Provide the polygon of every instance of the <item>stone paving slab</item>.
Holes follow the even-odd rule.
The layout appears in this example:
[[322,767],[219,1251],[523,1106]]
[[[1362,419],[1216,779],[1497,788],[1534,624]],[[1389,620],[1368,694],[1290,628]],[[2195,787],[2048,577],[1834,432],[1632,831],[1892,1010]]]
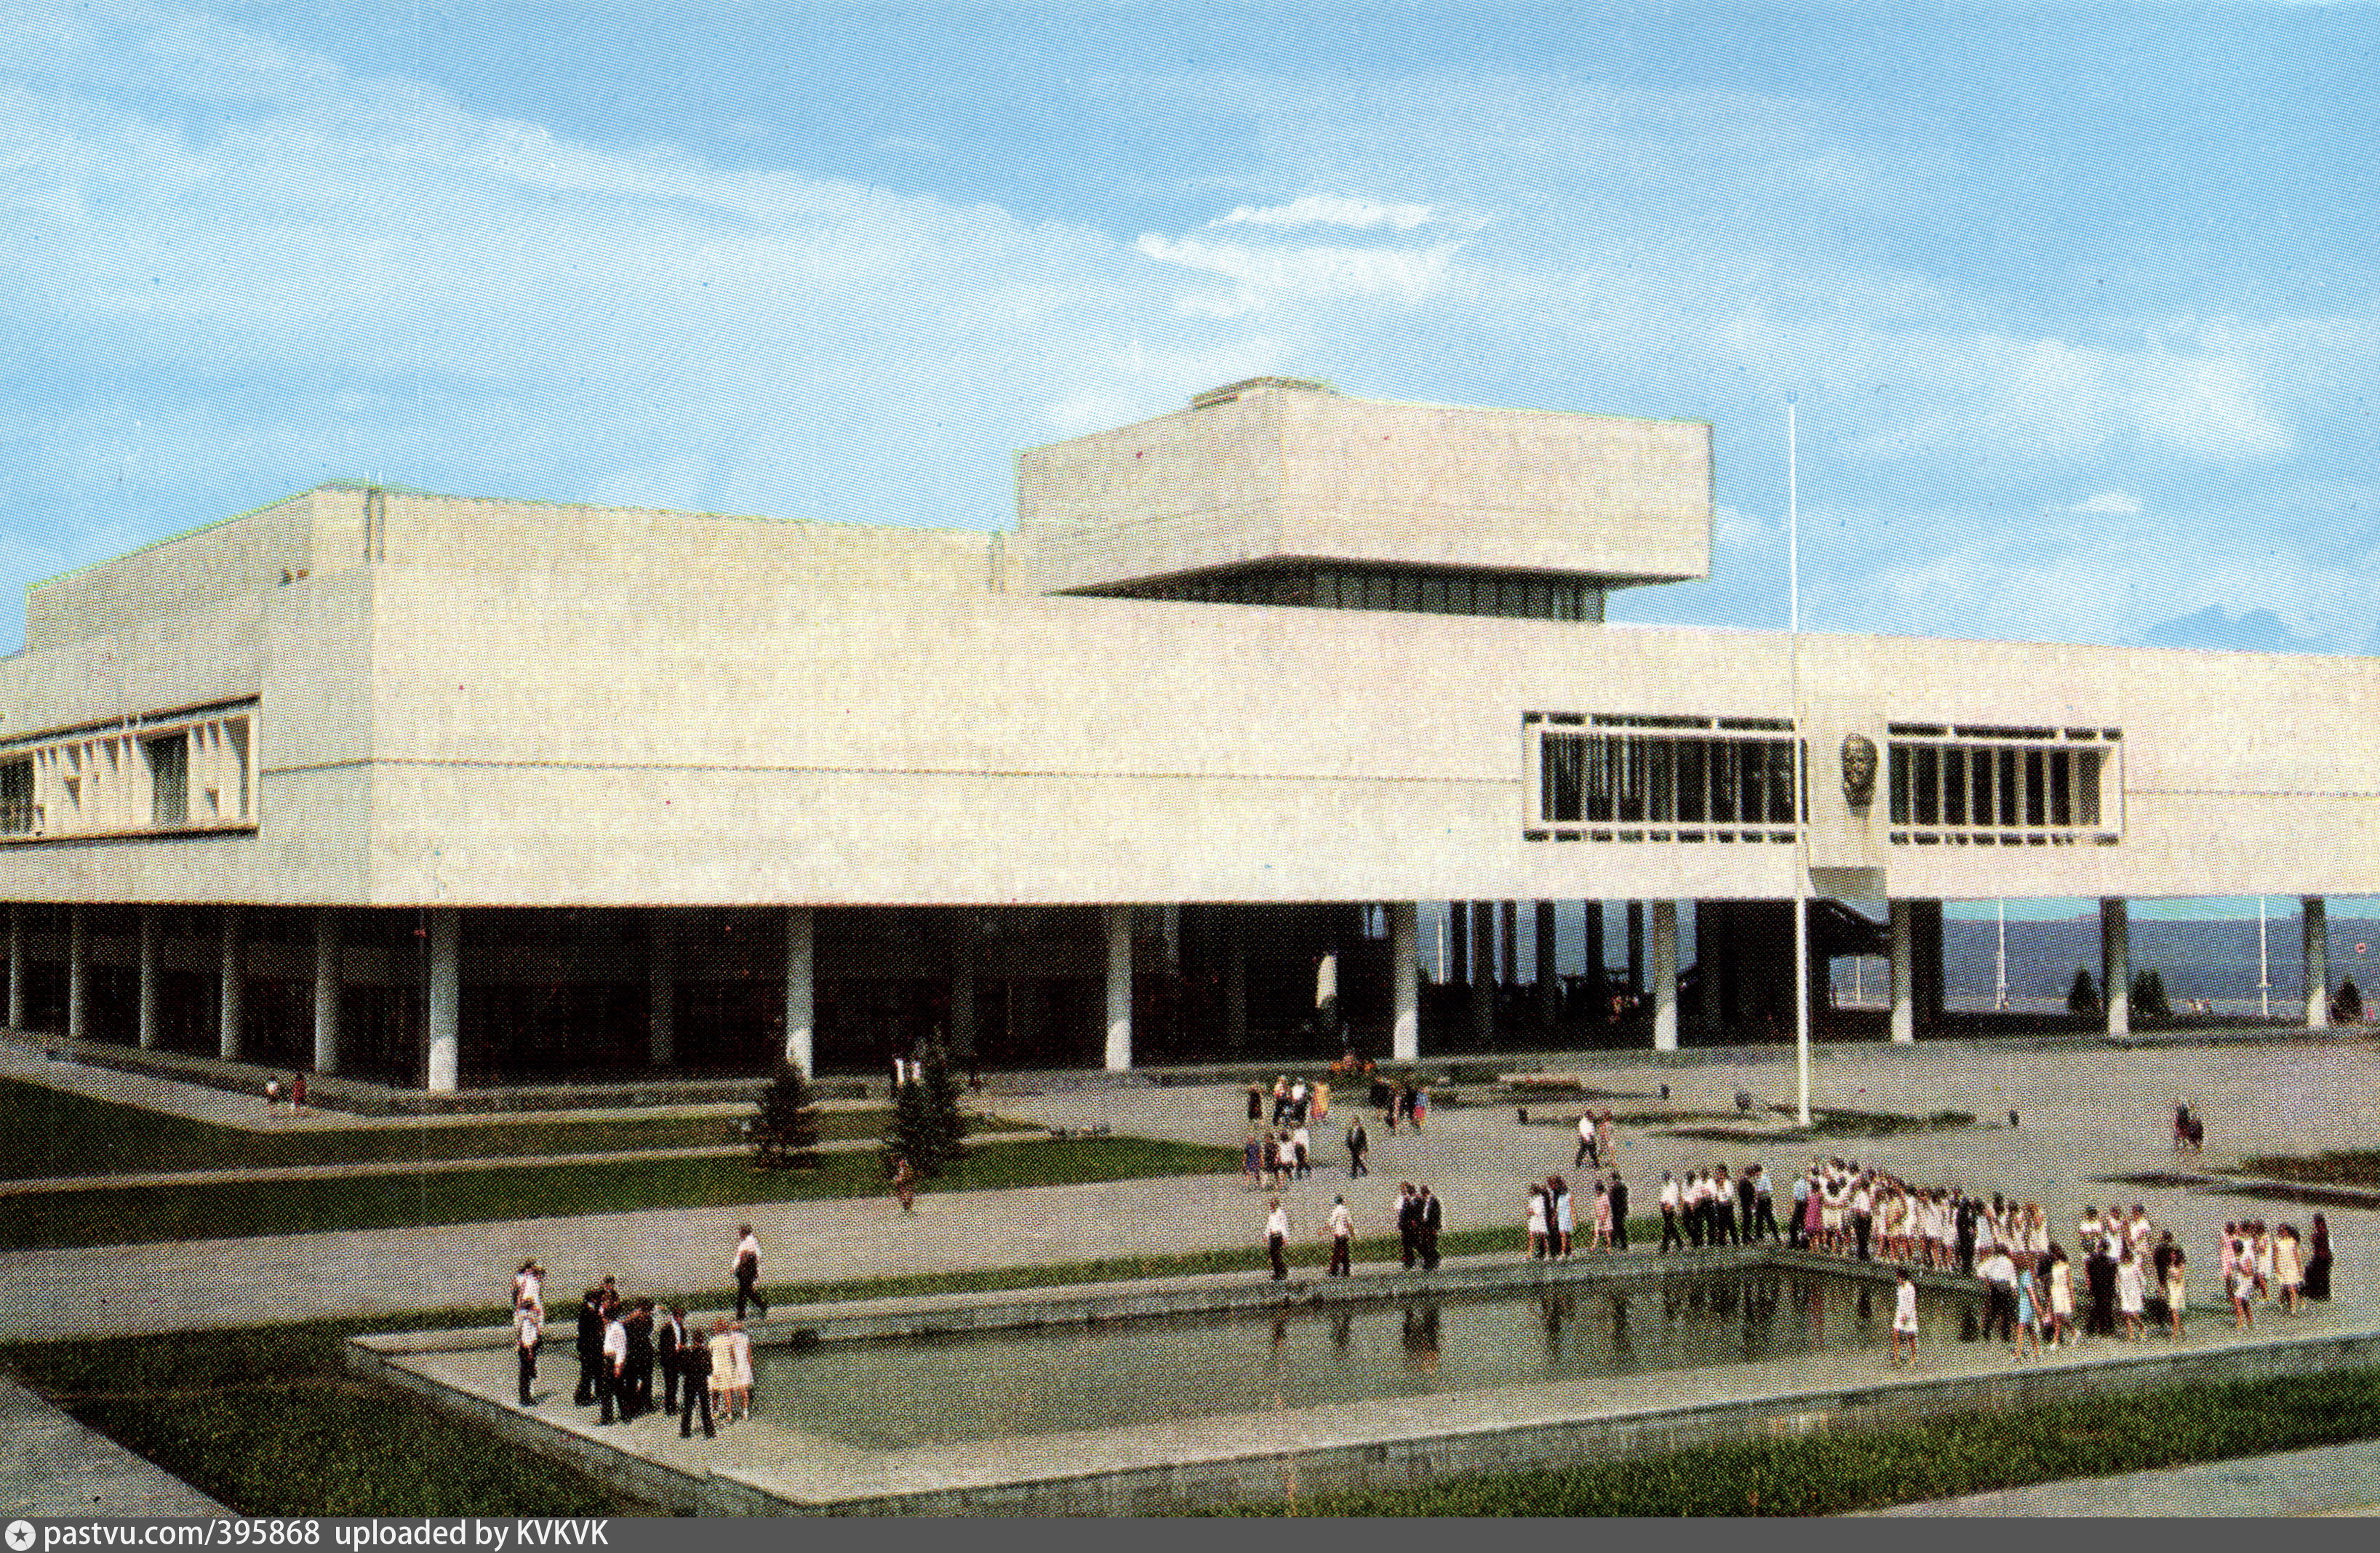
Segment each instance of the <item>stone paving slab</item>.
[[21,1386],[0,1376],[0,1517],[225,1517],[233,1512],[150,1462],[91,1430]]

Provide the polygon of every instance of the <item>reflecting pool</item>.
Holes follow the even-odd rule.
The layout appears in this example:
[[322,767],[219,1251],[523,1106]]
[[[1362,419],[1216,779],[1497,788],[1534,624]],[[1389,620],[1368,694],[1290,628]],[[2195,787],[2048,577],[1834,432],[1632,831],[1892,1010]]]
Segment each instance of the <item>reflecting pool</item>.
[[[1892,1285],[1850,1277],[1764,1268],[1506,1293],[1402,1298],[1251,1315],[1175,1317],[928,1338],[850,1341],[756,1351],[755,1410],[782,1424],[861,1447],[886,1449],[1467,1390],[1776,1359],[1819,1352],[1886,1348]],[[1958,1341],[1966,1302],[1928,1292],[1919,1297],[1923,1343]]]

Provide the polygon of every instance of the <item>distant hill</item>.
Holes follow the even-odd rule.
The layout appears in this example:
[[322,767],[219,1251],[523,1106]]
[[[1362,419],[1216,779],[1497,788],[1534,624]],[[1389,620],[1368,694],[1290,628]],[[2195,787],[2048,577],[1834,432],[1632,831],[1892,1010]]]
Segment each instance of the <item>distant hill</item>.
[[[2198,922],[2146,921],[2136,916],[2131,922],[2131,963],[2134,971],[2157,970],[2171,999],[2252,1000],[2258,993],[2258,925],[2254,919]],[[2008,986],[2012,998],[2063,998],[2077,966],[2088,968],[2095,981],[2100,973],[2099,925],[2095,913],[2070,919],[2007,923]],[[1997,924],[1989,920],[1950,920],[1944,924],[1945,978],[1952,998],[1987,995],[1994,987]],[[2333,917],[2328,931],[2328,981],[2333,988],[2350,976],[2368,995],[2380,973],[2380,920]],[[2270,923],[2267,933],[2270,991],[2277,1001],[2302,998],[2303,980],[2299,926],[2294,916]]]

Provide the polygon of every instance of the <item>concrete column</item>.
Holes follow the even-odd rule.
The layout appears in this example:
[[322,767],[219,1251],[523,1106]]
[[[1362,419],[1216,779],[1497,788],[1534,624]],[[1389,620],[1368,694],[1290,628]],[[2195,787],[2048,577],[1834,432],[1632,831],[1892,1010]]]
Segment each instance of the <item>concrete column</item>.
[[160,984],[161,921],[158,907],[144,904],[139,908],[139,1007],[138,1045],[141,1050],[155,1049],[160,1040]]
[[2103,898],[2100,903],[2106,986],[2103,996],[2106,1016],[2106,1033],[2112,1037],[2129,1034],[2130,970],[2128,905],[2123,897]]
[[240,908],[235,904],[222,908],[219,989],[219,1056],[225,1061],[242,1061],[244,1031],[244,967]]
[[1628,989],[1632,996],[1642,992],[1645,989],[1645,913],[1643,901],[1633,900],[1627,903],[1625,926],[1626,942]]
[[1603,904],[1598,899],[1582,902],[1585,917],[1585,974],[1589,979],[1589,992],[1597,996],[1598,1005],[1593,1013],[1594,1020],[1600,1022],[1608,1013],[1608,1001],[1600,999],[1600,988],[1604,974],[1605,942]]
[[649,1066],[665,1068],[675,1063],[674,1035],[675,986],[677,967],[677,935],[674,920],[663,908],[648,910]]
[[814,1075],[815,977],[813,908],[795,906],[786,911],[784,1062],[807,1076]]
[[1912,903],[1895,898],[1888,903],[1889,1037],[1891,1044],[1912,1044],[1914,1040],[1915,1026],[1914,1016],[1915,1001],[1912,959]]
[[1670,898],[1653,902],[1652,927],[1652,965],[1654,1005],[1653,1041],[1656,1051],[1678,1050],[1678,980],[1679,930],[1677,903]]
[[1494,915],[1492,902],[1471,903],[1471,942],[1472,953],[1469,1001],[1472,1032],[1475,1040],[1483,1047],[1493,1043],[1496,985],[1493,963]]
[[1387,908],[1390,951],[1391,1059],[1401,1062],[1413,1062],[1419,1058],[1418,1022],[1418,907],[1415,902],[1391,902]]
[[432,1093],[455,1093],[459,1088],[459,1011],[461,985],[458,908],[442,907],[430,911],[429,969],[426,1018],[427,1037],[426,1091]]
[[69,1039],[86,1039],[88,1021],[89,962],[87,910],[83,904],[75,904],[68,906],[67,1002],[67,1034]]
[[1245,906],[1229,906],[1225,909],[1225,1041],[1227,1049],[1235,1054],[1245,1050],[1247,1041],[1246,921]]
[[1106,1026],[1104,1069],[1110,1072],[1126,1072],[1132,1068],[1133,957],[1133,907],[1127,904],[1107,905],[1102,912],[1106,949]]
[[2301,934],[2305,988],[2306,1025],[2311,1029],[2328,1028],[2328,1013],[2326,902],[2323,896],[2307,896],[2301,900]]
[[1520,979],[1518,973],[1518,902],[1503,901],[1498,906],[1500,925],[1499,946],[1499,984],[1502,987],[1518,987]]
[[342,1064],[340,1014],[342,986],[342,921],[337,908],[326,905],[315,909],[314,1019],[314,1069],[326,1076],[340,1074]]
[[21,903],[11,903],[8,909],[8,959],[9,963],[7,1024],[12,1030],[22,1030],[26,1016],[27,950],[28,932],[24,924],[25,907]]
[[1557,923],[1555,903],[1542,900],[1535,903],[1536,977],[1539,1024],[1549,1030],[1556,1024],[1559,1012],[1560,979],[1556,961]]
[[1471,964],[1467,902],[1451,901],[1446,904],[1448,932],[1447,980],[1449,984],[1467,984],[1471,978]]

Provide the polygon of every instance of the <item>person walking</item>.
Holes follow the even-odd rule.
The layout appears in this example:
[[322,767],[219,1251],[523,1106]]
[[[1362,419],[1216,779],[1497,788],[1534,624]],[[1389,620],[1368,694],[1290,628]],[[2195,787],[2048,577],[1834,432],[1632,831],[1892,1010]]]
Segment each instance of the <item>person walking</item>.
[[1335,1195],[1328,1221],[1331,1245],[1329,1276],[1343,1278],[1352,1276],[1352,1215],[1345,1203],[1343,1195]]
[[708,1389],[712,1406],[722,1423],[733,1423],[735,1362],[733,1346],[727,1317],[714,1318],[711,1334],[707,1345],[709,1361]]
[[1290,1274],[1285,1256],[1285,1248],[1290,1231],[1289,1218],[1280,1197],[1274,1196],[1269,1199],[1269,1215],[1266,1227],[1266,1244],[1271,1266],[1271,1279],[1275,1281],[1285,1281]]
[[537,1377],[539,1352],[541,1343],[542,1319],[541,1311],[536,1306],[523,1302],[516,1306],[515,1316],[516,1348],[518,1365],[518,1404],[525,1408],[534,1405],[533,1387]]
[[756,1306],[764,1320],[767,1316],[770,1304],[759,1289],[760,1247],[752,1226],[747,1223],[740,1225],[733,1268],[736,1286],[735,1321],[741,1322],[745,1317],[747,1305]]
[[1615,1169],[1610,1171],[1606,1195],[1610,1222],[1610,1244],[1613,1250],[1623,1252],[1629,1249],[1628,1232],[1629,1190],[1619,1171]]
[[1369,1174],[1366,1158],[1368,1148],[1368,1134],[1361,1115],[1356,1115],[1349,1123],[1345,1135],[1345,1146],[1350,1158],[1349,1177],[1351,1181]]
[[1591,1112],[1583,1112],[1577,1122],[1578,1144],[1572,1168],[1590,1165],[1600,1170],[1599,1149],[1597,1146],[1596,1122]]
[[[905,1155],[895,1154],[892,1160],[891,1190],[905,1213],[914,1211],[916,1196],[916,1172]],[[764,1317],[766,1309],[764,1304],[762,1310]]]
[[741,1321],[730,1323],[728,1337],[733,1364],[734,1394],[740,1418],[749,1421],[754,1380],[750,1337]]

